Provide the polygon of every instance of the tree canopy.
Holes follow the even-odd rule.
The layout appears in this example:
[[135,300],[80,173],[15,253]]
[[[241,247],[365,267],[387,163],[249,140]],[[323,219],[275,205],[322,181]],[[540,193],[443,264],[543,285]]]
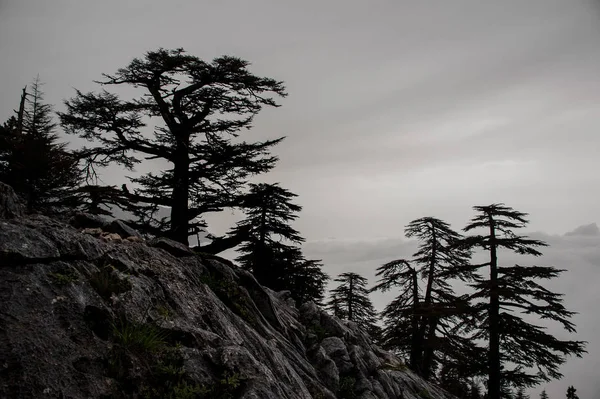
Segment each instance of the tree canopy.
[[0,129],[0,180],[10,185],[24,201],[29,212],[53,213],[72,209],[82,203],[77,189],[81,182],[82,176],[77,155],[67,149],[67,143],[60,143],[53,117],[53,109],[51,105],[44,103],[44,94],[42,90],[42,83],[38,76],[29,87],[24,89],[17,117],[10,118]]
[[[400,289],[394,300],[387,305],[382,314],[384,321],[382,343],[385,348],[397,350],[408,355],[410,367],[428,380],[437,371],[443,372],[446,381],[451,381],[455,386],[458,379],[466,379],[472,375],[471,368],[475,362],[477,350],[470,341],[462,338],[460,334],[464,322],[461,317],[468,307],[466,299],[454,294],[451,284],[452,279],[469,281],[473,278],[471,269],[468,267],[470,252],[454,245],[462,236],[451,229],[449,225],[441,220],[431,217],[426,217],[411,221],[405,228],[406,237],[417,238],[420,247],[410,260],[400,259],[386,263],[377,269],[377,275],[381,278],[372,290],[388,291],[396,287]],[[469,390],[469,385],[466,381],[460,389]],[[443,362],[445,366],[443,370],[437,370]]]
[[[104,74],[100,83],[103,87],[124,85],[143,91],[139,96],[126,100],[104,89],[97,93],[76,91],[76,96],[65,102],[66,112],[59,113],[62,124],[68,133],[76,134],[94,144],[83,149],[88,176],[96,176],[96,168],[117,163],[130,171],[143,160],[160,160],[170,166],[160,171],[129,179],[134,185],[130,199],[134,204],[140,228],[145,228],[154,233],[167,233],[174,239],[187,245],[189,232],[204,223],[199,218],[204,214],[237,205],[237,197],[249,177],[270,170],[278,159],[268,153],[269,149],[283,138],[251,143],[239,140],[240,131],[250,129],[254,118],[264,106],[277,107],[275,97],[286,97],[283,83],[270,78],[256,76],[248,70],[249,63],[236,57],[225,56],[206,62],[179,49],[171,50],[161,48],[147,53],[143,58],[135,58],[127,67],[119,69],[115,74]],[[171,207],[169,224],[155,218],[158,206]]]
[[334,281],[339,283],[335,288],[331,290],[330,297],[327,306],[334,314],[340,318],[356,322],[362,329],[370,334],[375,339],[378,331],[376,323],[377,319],[377,314],[369,297],[369,291],[367,287],[368,280],[359,274],[351,272],[347,272],[339,275]]
[[311,299],[318,303],[322,302],[325,283],[329,277],[321,270],[322,266],[320,260],[306,260],[298,246],[305,240],[291,225],[303,207],[291,202],[297,195],[277,184],[259,184],[250,184],[249,192],[241,196],[240,207],[244,210],[246,217],[237,224],[229,233],[229,238],[238,238],[241,243],[238,249],[239,255],[236,259],[244,269],[251,271],[260,283],[274,290],[289,290],[298,303]]
[[575,333],[575,325],[569,320],[575,313],[566,309],[563,304],[562,294],[553,293],[538,282],[558,277],[563,271],[552,267],[515,265],[511,266],[502,265],[499,260],[499,249],[510,250],[518,254],[538,257],[542,253],[535,248],[547,246],[545,242],[518,235],[513,231],[528,225],[527,214],[501,204],[492,204],[485,206],[475,206],[476,215],[463,230],[467,232],[477,229],[483,229],[485,233],[468,236],[462,242],[462,247],[471,249],[480,248],[489,254],[489,261],[475,266],[479,269],[488,268],[489,277],[480,274],[472,285],[475,291],[469,298],[474,301],[472,308],[479,318],[478,331],[470,338],[488,342],[487,370],[488,378],[488,394],[490,399],[500,399],[502,391],[511,387],[530,387],[545,381],[562,377],[558,367],[566,361],[567,354],[581,357],[585,350],[585,342],[579,341],[560,340],[547,332],[546,328],[529,322],[523,316],[532,315],[558,323],[568,332]]

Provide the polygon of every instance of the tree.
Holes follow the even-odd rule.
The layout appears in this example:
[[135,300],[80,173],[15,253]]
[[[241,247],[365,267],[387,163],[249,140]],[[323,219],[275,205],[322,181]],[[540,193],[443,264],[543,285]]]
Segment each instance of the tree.
[[[481,327],[471,338],[489,342],[487,364],[489,399],[499,399],[503,389],[510,385],[517,388],[533,386],[541,382],[562,377],[558,367],[564,362],[567,355],[581,357],[585,350],[585,342],[560,340],[546,332],[544,328],[525,321],[516,312],[533,315],[560,323],[568,332],[575,333],[575,327],[569,320],[574,313],[566,309],[562,303],[562,294],[552,293],[536,281],[557,277],[563,271],[552,267],[530,266],[501,266],[498,259],[499,249],[510,250],[518,254],[537,256],[542,254],[535,248],[546,246],[544,242],[515,234],[513,230],[527,226],[526,214],[500,204],[486,206],[475,206],[476,215],[464,229],[465,233],[480,228],[485,229],[485,234],[466,237],[460,245],[469,249],[480,248],[489,253],[489,261],[474,267],[480,270],[484,267],[489,268],[489,277],[478,276],[476,282],[471,285],[475,290],[470,299],[481,301],[473,305],[474,312],[478,313]],[[509,364],[516,365],[509,369]],[[538,372],[531,372],[534,367]]]
[[567,390],[566,398],[569,399],[579,399],[578,395],[576,393],[576,388],[575,390],[574,386],[569,386]]
[[280,258],[289,257],[296,258],[297,252],[293,248],[304,241],[297,230],[289,225],[297,218],[296,213],[301,211],[302,207],[291,202],[297,195],[281,187],[277,184],[262,184],[250,184],[250,191],[242,197],[240,205],[246,214],[245,218],[236,225],[228,235],[233,236],[244,236],[244,241],[239,250],[241,254],[236,260],[247,270],[251,271],[260,283],[271,288],[277,286],[276,281],[282,277],[281,270],[275,270],[274,266],[276,254]]
[[292,201],[297,195],[275,184],[259,183],[261,184],[250,184],[249,192],[241,196],[240,205],[247,216],[229,232],[229,238],[238,238],[242,243],[237,251],[242,254],[236,258],[243,268],[252,272],[259,283],[277,291],[289,289],[298,304],[311,299],[320,304],[328,276],[322,272],[320,260],[306,260],[297,245],[304,241],[297,230],[289,225],[297,218],[296,214],[303,208]]
[[347,319],[347,311],[344,306],[344,302],[342,297],[337,294],[333,292],[330,292],[330,296],[329,300],[326,304],[326,308],[336,317],[343,319]]
[[515,399],[529,399],[529,395],[526,395],[525,393],[525,389],[522,387],[517,390],[517,395],[516,393]]
[[478,383],[474,382],[471,382],[470,387],[469,394],[467,398],[470,399],[483,399],[483,396],[481,392],[481,387]]
[[356,273],[351,272],[347,272],[339,275],[334,281],[340,283],[331,292],[331,298],[327,305],[331,309],[339,308],[342,309],[341,314],[343,318],[354,322],[365,331],[371,334],[376,331],[376,312],[369,297],[369,291],[367,288],[367,279]]
[[0,180],[11,186],[19,196],[23,198],[29,212],[53,213],[71,209],[82,203],[77,191],[82,176],[77,155],[67,149],[67,144],[59,142],[59,137],[56,133],[56,124],[52,121],[53,107],[43,102],[42,84],[38,77],[32,82],[30,94],[24,89],[17,118],[10,118],[0,130]]
[[[394,285],[402,288],[401,294],[384,309],[385,328],[383,334],[384,347],[390,348],[397,345],[410,346],[410,367],[428,380],[439,367],[443,356],[445,381],[454,384],[447,389],[459,387],[455,381],[461,380],[461,392],[455,390],[458,395],[465,395],[463,391],[468,390],[468,381],[471,376],[472,366],[477,363],[477,347],[471,342],[460,337],[461,330],[466,322],[463,315],[468,309],[468,304],[465,298],[454,294],[450,281],[454,279],[469,281],[473,279],[472,268],[468,267],[470,255],[470,251],[455,245],[462,236],[451,229],[449,225],[441,220],[431,217],[415,219],[406,226],[405,233],[408,238],[416,237],[419,241],[419,247],[411,261],[399,260],[388,263],[379,268],[377,275],[382,277],[378,285],[372,289],[387,291]],[[420,296],[419,282],[425,280],[424,296]],[[468,353],[474,357],[467,358]],[[411,337],[410,341],[405,339]]]
[[273,261],[273,269],[280,276],[274,289],[278,291],[285,290],[290,291],[292,298],[294,298],[297,306],[309,301],[312,301],[321,306],[324,298],[325,286],[329,276],[322,271],[323,264],[321,260],[307,260],[302,254],[300,249],[296,247],[280,247],[280,252],[276,252]]
[[[248,71],[249,62],[230,56],[219,57],[209,63],[188,54],[182,49],[168,50],[161,48],[147,53],[112,75],[104,74],[104,80],[96,83],[106,86],[124,85],[143,90],[143,94],[130,100],[123,100],[117,95],[104,90],[99,93],[84,93],[77,91],[75,97],[65,102],[67,111],[59,114],[66,131],[93,142],[95,146],[84,148],[82,152],[86,157],[86,169],[90,176],[96,176],[96,168],[116,163],[131,171],[143,156],[147,160],[161,160],[170,166],[166,170],[129,179],[135,184],[132,200],[144,225],[160,231],[168,230],[168,234],[177,241],[187,244],[189,231],[203,224],[198,218],[209,212],[218,212],[227,207],[237,206],[237,197],[249,177],[270,170],[278,159],[268,154],[270,148],[280,142],[283,138],[253,143],[241,142],[238,137],[241,130],[250,128],[254,118],[264,106],[278,107],[273,96],[286,96],[283,83],[270,78],[258,77]],[[154,219],[157,206],[170,207],[171,211],[168,227]]]
[[546,390],[543,390],[540,394],[540,399],[549,399],[548,394],[547,396]]
[[[471,281],[474,277],[472,269],[467,267],[471,254],[469,250],[462,249],[456,246],[456,242],[462,238],[460,234],[451,229],[447,223],[434,217],[425,217],[411,221],[406,227],[405,234],[407,238],[416,237],[420,243],[418,250],[413,256],[413,264],[418,267],[417,271],[422,278],[426,280],[426,287],[423,301],[420,307],[422,317],[419,323],[419,347],[423,347],[423,357],[420,372],[425,379],[429,379],[439,361],[435,356],[436,351],[450,349],[443,347],[443,344],[452,344],[454,334],[448,334],[457,320],[457,314],[463,312],[467,304],[455,294],[450,284],[451,280]],[[444,336],[443,340],[438,339],[439,335]]]
[[421,298],[417,270],[406,259],[398,259],[384,264],[377,269],[376,276],[380,277],[377,284],[370,290],[386,292],[398,286],[400,293],[384,309],[381,315],[384,321],[384,326],[381,336],[381,344],[383,348],[397,352],[409,358],[409,367],[415,371],[419,370],[422,357],[422,350],[419,337],[419,313]]

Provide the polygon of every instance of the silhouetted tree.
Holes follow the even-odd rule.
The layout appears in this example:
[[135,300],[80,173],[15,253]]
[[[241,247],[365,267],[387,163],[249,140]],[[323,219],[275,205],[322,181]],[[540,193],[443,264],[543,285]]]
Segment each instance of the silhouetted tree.
[[240,262],[242,267],[252,272],[260,283],[271,288],[275,286],[275,282],[282,277],[281,271],[274,268],[275,256],[284,257],[295,257],[296,253],[293,248],[304,241],[297,230],[290,225],[297,217],[296,213],[301,211],[302,207],[291,202],[297,195],[281,187],[277,184],[250,184],[250,191],[241,198],[241,206],[247,216],[230,231],[229,236],[244,236],[244,241],[238,250],[241,254],[236,260]]
[[290,290],[295,300],[300,303],[310,300],[321,303],[325,286],[328,276],[322,272],[320,260],[306,260],[297,245],[305,241],[296,230],[289,224],[297,218],[296,214],[303,208],[292,201],[297,195],[275,184],[250,184],[250,191],[241,197],[240,204],[246,215],[227,235],[242,242],[238,250],[242,254],[236,259],[244,269],[251,271],[261,284],[277,291]]
[[117,95],[104,90],[99,93],[84,93],[77,91],[77,96],[65,102],[68,111],[59,114],[63,125],[68,133],[76,134],[96,144],[81,151],[86,157],[88,175],[95,176],[95,167],[117,163],[130,170],[144,158],[162,160],[171,166],[165,170],[130,179],[138,187],[130,189],[136,196],[131,198],[138,211],[138,218],[146,224],[153,222],[154,229],[164,230],[165,225],[153,219],[158,205],[171,208],[168,233],[175,240],[187,244],[190,231],[204,223],[197,218],[208,212],[219,212],[225,207],[237,206],[237,196],[249,177],[270,170],[278,159],[267,152],[281,139],[250,143],[237,140],[240,130],[250,128],[254,117],[266,106],[278,106],[272,96],[286,96],[282,82],[253,75],[247,70],[249,62],[225,55],[209,63],[185,53],[183,49],[170,50],[160,49],[146,53],[112,75],[104,74],[103,86],[123,85],[144,90],[143,95],[124,101]]
[[543,390],[540,394],[540,399],[549,399],[549,398],[545,390]]
[[326,309],[332,313],[336,317],[343,319],[347,319],[347,310],[344,306],[344,302],[342,297],[336,294],[337,293],[330,292],[329,299],[326,304]]
[[[540,252],[534,248],[548,245],[543,242],[515,234],[513,230],[527,226],[526,214],[500,204],[473,207],[477,214],[465,228],[465,232],[480,228],[487,230],[485,234],[468,236],[462,243],[463,248],[473,249],[480,248],[489,253],[489,261],[473,267],[479,268],[489,267],[489,278],[480,276],[472,286],[477,291],[470,297],[475,300],[484,300],[473,305],[473,309],[480,314],[480,329],[471,338],[489,342],[487,365],[489,399],[500,399],[502,390],[510,386],[527,387],[562,376],[558,368],[565,360],[566,355],[583,356],[585,342],[560,340],[547,333],[544,328],[526,322],[515,313],[520,312],[559,322],[569,332],[575,332],[575,327],[569,320],[574,313],[565,309],[562,303],[562,294],[552,293],[536,281],[557,277],[563,271],[552,267],[501,266],[498,259],[498,250],[503,249],[526,255],[541,256]],[[537,373],[530,372],[530,368],[535,368]],[[516,365],[509,369],[510,364]]]
[[302,254],[300,248],[294,247],[278,247],[275,253],[272,266],[274,271],[281,277],[275,282],[275,291],[287,290],[291,292],[291,297],[295,299],[297,306],[309,301],[312,301],[323,307],[323,302],[325,290],[325,286],[329,276],[322,271],[323,265],[321,260],[307,260]]
[[418,273],[408,260],[398,259],[384,264],[377,269],[376,276],[380,277],[377,284],[370,290],[386,292],[396,288],[400,290],[399,294],[386,306],[381,314],[384,322],[380,343],[382,347],[408,357],[409,367],[417,372],[421,363],[422,355],[422,341],[419,337],[419,311],[421,304],[421,296],[418,281]]
[[473,388],[468,378],[458,373],[456,368],[442,364],[439,373],[437,382],[440,387],[459,398],[467,398],[474,393]]
[[463,281],[472,281],[474,277],[472,268],[467,267],[471,255],[469,251],[458,247],[454,244],[463,237],[451,229],[447,223],[434,217],[424,217],[411,222],[406,226],[405,233],[407,238],[417,238],[420,242],[418,250],[413,256],[412,262],[419,274],[427,282],[423,300],[420,306],[420,312],[422,316],[419,323],[419,347],[423,347],[423,357],[420,372],[425,379],[429,379],[439,363],[439,359],[435,355],[438,350],[442,352],[450,350],[446,345],[451,345],[456,332],[448,335],[449,331],[454,330],[457,322],[457,316],[465,312],[467,308],[466,303],[463,299],[455,295],[450,283],[454,278]]
[[109,216],[113,215],[116,208],[126,211],[131,211],[132,205],[130,201],[131,200],[131,196],[118,189],[114,186],[104,186],[92,184],[84,184],[76,190],[83,202],[81,206],[81,210],[87,213]]
[[[469,265],[470,251],[454,244],[463,236],[451,229],[447,223],[432,217],[425,217],[413,221],[406,226],[405,233],[408,238],[416,237],[419,241],[419,247],[411,261],[403,260],[391,262],[379,268],[377,275],[383,277],[373,290],[387,290],[394,286],[400,286],[403,290],[400,295],[384,309],[385,328],[383,334],[383,345],[389,349],[396,345],[409,345],[410,361],[411,368],[428,380],[439,367],[442,355],[444,359],[444,375],[448,376],[445,380],[455,385],[448,390],[459,387],[455,383],[460,376],[462,389],[454,391],[460,396],[469,389],[467,382],[476,368],[471,367],[477,363],[478,347],[470,341],[460,337],[463,326],[468,327],[469,318],[462,317],[469,309],[467,299],[454,294],[450,281],[456,279],[469,282],[474,278],[472,269]],[[419,281],[425,281],[425,291],[423,297],[419,296]],[[410,342],[405,339],[411,337]]]
[[369,291],[367,288],[367,279],[356,273],[351,272],[347,272],[339,275],[334,281],[339,283],[335,288],[331,290],[330,299],[327,305],[330,309],[338,307],[343,309],[342,314],[346,319],[354,322],[364,330],[370,334],[376,333],[376,312],[369,297]]
[[530,398],[529,395],[525,394],[525,389],[522,387],[518,389],[516,394],[515,399],[528,399]]
[[576,388],[575,390],[574,386],[569,386],[567,390],[566,398],[569,399],[579,399],[578,395],[576,393]]
[[60,143],[52,117],[53,113],[52,106],[43,102],[42,84],[38,77],[33,82],[29,93],[24,89],[17,118],[10,118],[0,130],[0,180],[12,186],[16,193],[25,201],[28,211],[47,213],[58,212],[77,207],[81,201],[76,189],[81,182],[82,176],[77,156],[67,149],[66,143]]
[[478,383],[474,382],[471,382],[469,391],[469,395],[466,397],[469,399],[483,399],[483,396],[481,392],[481,387]]

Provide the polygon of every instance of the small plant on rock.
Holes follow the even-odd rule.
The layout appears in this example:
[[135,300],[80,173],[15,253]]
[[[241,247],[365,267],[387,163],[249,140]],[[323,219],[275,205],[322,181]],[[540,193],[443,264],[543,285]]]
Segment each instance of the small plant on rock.
[[137,353],[156,353],[165,347],[167,343],[167,333],[152,325],[143,323],[133,322],[122,319],[113,325],[113,334],[114,342],[129,351]]
[[69,267],[64,272],[48,273],[48,275],[52,280],[56,284],[60,286],[64,286],[72,283],[78,280],[79,276],[75,270]]
[[109,299],[114,294],[119,294],[131,290],[131,284],[128,280],[119,278],[115,268],[110,265],[102,267],[102,268],[91,276],[89,282],[98,294],[105,299]]

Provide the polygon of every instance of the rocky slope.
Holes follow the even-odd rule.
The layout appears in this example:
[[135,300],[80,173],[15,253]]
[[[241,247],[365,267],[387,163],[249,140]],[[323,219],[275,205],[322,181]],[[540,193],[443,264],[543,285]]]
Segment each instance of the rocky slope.
[[372,344],[368,336],[351,323],[342,322],[309,303],[297,309],[285,292],[275,293],[259,285],[250,274],[217,257],[196,253],[184,246],[165,239],[146,241],[122,222],[111,222],[85,215],[74,215],[69,221],[60,221],[37,215],[24,216],[17,199],[7,186],[0,184],[0,398],[287,398],[291,399],[328,398],[451,398],[448,394],[424,382],[405,368],[400,361]]

